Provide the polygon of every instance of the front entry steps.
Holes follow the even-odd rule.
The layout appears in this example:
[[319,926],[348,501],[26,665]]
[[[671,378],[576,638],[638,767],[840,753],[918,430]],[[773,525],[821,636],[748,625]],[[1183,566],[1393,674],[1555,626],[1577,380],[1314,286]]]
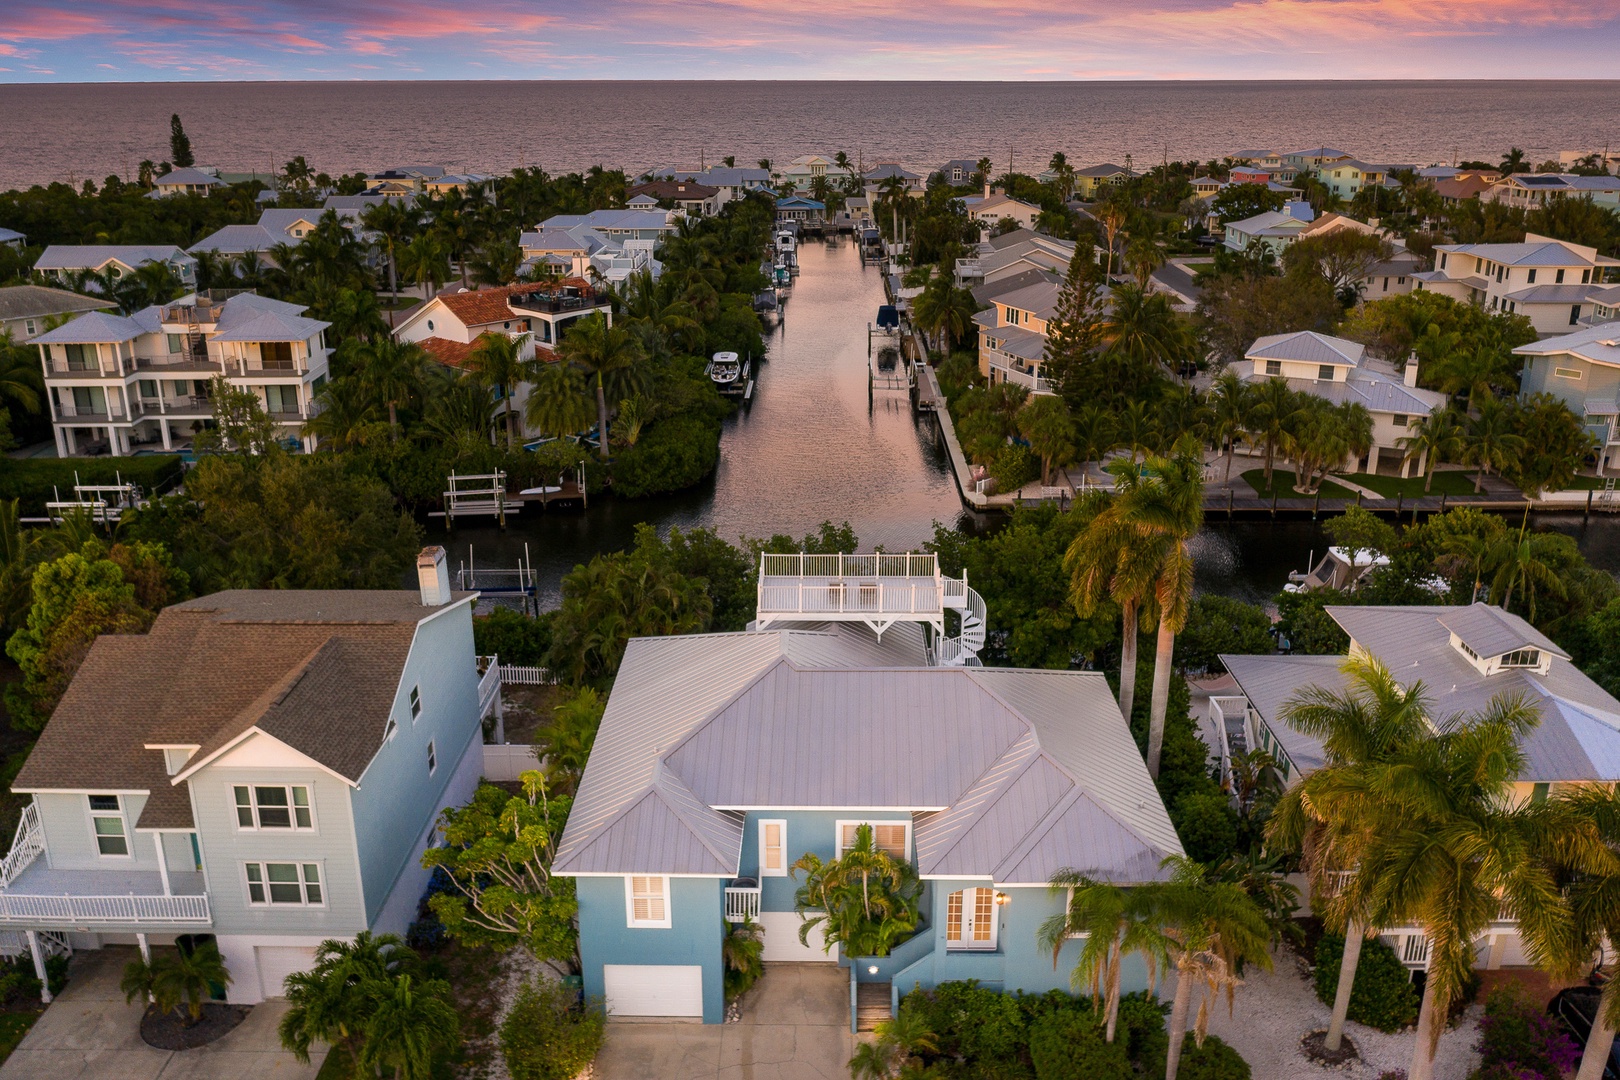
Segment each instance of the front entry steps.
[[877,983],[858,983],[856,1017],[858,1031],[873,1031],[878,1023],[891,1018],[891,983],[887,982]]

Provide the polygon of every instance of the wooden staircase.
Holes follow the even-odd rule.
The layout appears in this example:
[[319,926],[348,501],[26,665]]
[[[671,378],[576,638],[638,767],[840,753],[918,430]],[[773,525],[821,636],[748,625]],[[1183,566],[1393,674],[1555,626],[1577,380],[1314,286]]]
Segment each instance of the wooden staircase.
[[857,1025],[858,1031],[873,1031],[878,1023],[891,1018],[891,982],[872,983],[860,983],[857,988],[857,1006],[856,1011]]

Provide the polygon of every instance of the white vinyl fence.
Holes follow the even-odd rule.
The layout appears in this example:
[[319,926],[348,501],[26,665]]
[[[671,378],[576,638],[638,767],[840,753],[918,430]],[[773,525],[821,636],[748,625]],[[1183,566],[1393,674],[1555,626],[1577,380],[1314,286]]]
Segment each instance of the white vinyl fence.
[[539,763],[534,746],[527,744],[484,744],[483,749],[483,778],[492,781],[518,781],[522,772],[537,768]]

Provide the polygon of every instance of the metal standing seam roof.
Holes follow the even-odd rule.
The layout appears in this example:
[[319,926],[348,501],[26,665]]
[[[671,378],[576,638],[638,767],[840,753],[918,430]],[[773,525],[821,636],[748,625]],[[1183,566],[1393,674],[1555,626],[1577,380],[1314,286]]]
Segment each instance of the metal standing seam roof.
[[1486,243],[1437,246],[1436,251],[1478,257],[1503,265],[1554,266],[1575,266],[1590,267],[1595,263],[1565,243],[1554,241],[1531,241],[1516,243]]
[[1271,359],[1319,364],[1330,364],[1354,367],[1360,363],[1366,347],[1356,342],[1311,331],[1264,336],[1256,340],[1245,355],[1245,359]]
[[1620,367],[1620,320],[1584,328],[1576,332],[1531,343],[1512,350],[1517,356],[1546,356],[1571,355],[1591,362]]
[[1013,291],[997,295],[993,302],[1030,312],[1038,318],[1049,320],[1056,316],[1061,286],[1047,281],[1038,281]]
[[[1523,741],[1527,767],[1519,779],[1526,782],[1620,781],[1620,703],[1574,666],[1558,648],[1518,617],[1493,609],[1483,615],[1467,606],[1415,606],[1349,607],[1331,606],[1326,609],[1360,648],[1383,662],[1402,685],[1423,682],[1437,720],[1482,711],[1497,694],[1522,694],[1538,709],[1540,722]],[[1304,771],[1321,764],[1320,744],[1288,728],[1279,718],[1282,704],[1301,687],[1314,684],[1339,692],[1347,685],[1340,669],[1344,657],[1234,656],[1222,657],[1249,701]],[[1553,653],[1550,670],[1544,676],[1531,669],[1508,669],[1486,677],[1450,643],[1450,632],[1441,620],[1453,621],[1477,633],[1485,633],[1484,619],[1498,620],[1509,636],[1488,641],[1515,639]]]
[[110,343],[129,341],[146,331],[133,319],[103,311],[90,311],[78,316],[52,331],[35,337],[28,343],[33,345]]
[[260,224],[246,225],[226,225],[190,247],[188,251],[193,254],[204,251],[240,254],[250,251],[265,253],[276,244],[295,240],[289,236],[275,234]]
[[[1436,619],[1441,626],[1456,636],[1482,657],[1491,658],[1520,648],[1536,648],[1567,660],[1569,655],[1527,622],[1496,607],[1477,603],[1469,606],[1453,609]],[[1342,609],[1338,612],[1329,611],[1345,627],[1361,622],[1354,613],[1340,615],[1352,609]]]
[[1511,300],[1518,304],[1565,304],[1589,302],[1592,298],[1593,286],[1577,284],[1551,284],[1531,286],[1505,295],[1505,299]]
[[212,340],[220,342],[291,342],[308,340],[332,324],[281,312],[266,311],[214,335]]
[[112,301],[90,297],[60,289],[34,285],[0,286],[0,320],[17,320],[61,314],[101,310],[116,306]]
[[[1044,884],[1063,866],[1127,882],[1153,879],[1163,858],[1182,849],[1102,677],[1087,673],[965,669],[872,667],[874,641],[866,630],[842,625],[836,632],[785,631],[632,641],[612,695],[554,866],[562,874],[654,873],[728,875],[738,872],[743,807],[913,810],[919,871],[926,876],[986,876],[1003,883]],[[859,743],[859,757],[827,750]]]

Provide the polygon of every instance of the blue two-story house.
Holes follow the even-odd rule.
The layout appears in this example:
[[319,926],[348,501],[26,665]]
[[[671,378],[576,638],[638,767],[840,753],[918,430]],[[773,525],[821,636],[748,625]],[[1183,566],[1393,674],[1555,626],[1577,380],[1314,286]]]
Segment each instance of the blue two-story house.
[[[1163,859],[1182,848],[1104,678],[1096,673],[997,669],[955,663],[916,612],[934,602],[929,580],[959,587],[935,572],[908,593],[901,579],[821,580],[809,585],[761,584],[761,630],[631,641],[627,650],[553,868],[577,879],[585,992],[605,997],[611,1016],[689,1017],[717,1024],[724,1015],[721,946],[728,922],[750,917],[763,927],[767,975],[772,961],[837,962],[849,967],[855,980],[891,984],[891,994],[970,977],[997,989],[1035,991],[1067,986],[1080,944],[1066,946],[1057,960],[1037,943],[1038,926],[1066,902],[1048,883],[1064,867],[1130,885],[1157,879]],[[852,845],[861,823],[872,824],[877,846],[914,864],[923,882],[923,927],[884,958],[842,958],[814,933],[801,945],[792,864],[808,851],[830,860]],[[1128,990],[1146,987],[1144,970],[1127,973]],[[828,623],[808,618],[817,604]]]
[[94,643],[12,787],[32,797],[0,870],[0,952],[30,956],[39,972],[48,953],[116,944],[169,944],[182,935],[214,938],[232,975],[229,1000],[249,1004],[282,994],[285,976],[308,967],[321,940],[406,930],[428,881],[420,856],[435,839],[439,810],[469,801],[482,769],[482,716],[495,705],[499,676],[476,671],[471,618],[473,593],[451,591],[442,548],[428,548],[418,560],[419,591],[225,591],[164,609],[146,635],[103,635]]

